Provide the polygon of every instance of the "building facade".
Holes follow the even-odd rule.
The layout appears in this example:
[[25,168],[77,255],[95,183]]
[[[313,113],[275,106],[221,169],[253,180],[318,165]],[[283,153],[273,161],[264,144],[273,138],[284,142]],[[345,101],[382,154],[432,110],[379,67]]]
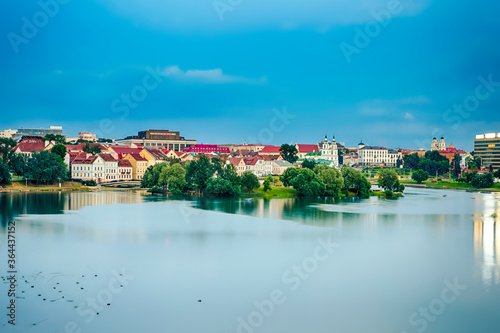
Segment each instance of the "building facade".
[[125,155],[123,159],[127,160],[131,163],[132,167],[132,179],[135,180],[142,180],[144,174],[147,169],[148,165],[148,161],[139,154],[133,153],[134,154],[129,154]]
[[190,153],[206,153],[204,154],[215,152],[215,153],[226,154],[230,154],[230,149],[227,147],[222,147],[215,145],[198,144],[189,147],[183,151]]
[[6,130],[0,131],[0,138],[12,138],[17,134],[17,130],[7,129]]
[[474,141],[474,155],[479,156],[482,160],[482,165],[488,169],[491,165],[494,171],[500,169],[500,133],[489,133],[483,134],[476,135],[476,139]]
[[71,167],[72,179],[93,180],[97,182],[105,181],[105,162],[103,158],[98,155],[96,156],[90,156],[84,159],[78,160],[73,161]]
[[105,182],[116,181],[118,180],[118,160],[114,158],[111,154],[99,154],[99,155],[105,162],[105,173],[104,180]]
[[189,147],[197,144],[196,140],[187,140],[181,136],[179,132],[166,130],[146,130],[144,131],[140,131],[137,136],[130,136],[120,140],[116,140],[117,143],[129,146],[130,147],[136,147],[156,149],[164,149],[178,151],[182,151]]
[[374,167],[379,166],[396,167],[402,160],[402,153],[395,150],[389,149],[384,147],[376,146],[366,146],[362,145],[362,148],[358,148],[358,165],[365,167]]
[[118,160],[118,180],[132,180],[133,167],[129,160]]
[[61,135],[63,135],[63,128],[60,126],[50,126],[49,129],[39,128],[40,129],[35,129],[21,128],[17,130],[16,136],[39,136],[44,137],[48,134]]
[[88,132],[79,132],[78,135],[78,139],[84,140],[88,141],[93,142],[97,141],[96,134],[95,134]]

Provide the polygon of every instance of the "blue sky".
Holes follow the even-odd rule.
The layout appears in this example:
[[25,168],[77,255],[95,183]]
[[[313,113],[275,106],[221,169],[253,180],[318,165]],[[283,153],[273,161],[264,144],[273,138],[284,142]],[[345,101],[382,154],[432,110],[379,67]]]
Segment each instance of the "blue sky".
[[[0,75],[0,128],[64,126],[65,134],[73,136],[79,131],[94,131],[103,136],[120,138],[148,128],[180,130],[182,135],[206,143],[238,143],[252,139],[268,144],[291,142],[313,143],[335,134],[338,141],[354,147],[362,137],[367,144],[412,148],[429,148],[432,136],[443,136],[457,147],[472,150],[475,133],[500,132],[500,22],[497,18],[500,4],[490,1],[467,1],[323,0],[296,1],[274,0],[130,0],[126,1],[108,0],[44,0],[16,2],[10,1],[0,4]],[[276,126],[276,112],[291,115]]]

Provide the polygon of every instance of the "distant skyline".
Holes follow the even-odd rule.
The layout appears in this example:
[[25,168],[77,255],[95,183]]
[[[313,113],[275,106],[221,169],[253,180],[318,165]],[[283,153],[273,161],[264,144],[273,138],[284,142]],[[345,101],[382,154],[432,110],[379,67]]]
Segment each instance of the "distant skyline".
[[[1,3],[0,37],[1,70],[0,93],[0,129],[35,128],[61,125],[68,136],[81,131],[96,132],[99,136],[121,138],[147,128],[177,130],[187,138],[203,143],[239,143],[251,138],[260,143],[277,145],[290,142],[316,143],[326,135],[353,147],[362,139],[366,144],[429,150],[432,137],[444,136],[447,143],[471,151],[475,134],[500,131],[500,22],[497,18],[500,4],[486,1],[471,2],[356,0],[287,2],[283,0],[262,1],[131,0],[127,1],[97,0],[82,2],[62,0]],[[274,110],[290,114],[282,123]]]

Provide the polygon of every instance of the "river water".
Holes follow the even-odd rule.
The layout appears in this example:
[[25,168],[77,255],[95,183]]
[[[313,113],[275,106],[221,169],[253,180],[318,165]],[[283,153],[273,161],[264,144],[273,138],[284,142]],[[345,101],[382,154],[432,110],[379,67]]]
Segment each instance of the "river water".
[[[366,200],[336,201],[325,199],[265,199],[189,200],[145,195],[138,192],[108,191],[89,193],[0,193],[1,224],[0,236],[0,332],[228,332],[252,333],[353,332],[500,332],[500,216],[500,194],[409,188],[403,198],[390,200],[374,197]],[[16,222],[16,326],[8,325],[7,308],[9,301],[7,228],[10,221]]]

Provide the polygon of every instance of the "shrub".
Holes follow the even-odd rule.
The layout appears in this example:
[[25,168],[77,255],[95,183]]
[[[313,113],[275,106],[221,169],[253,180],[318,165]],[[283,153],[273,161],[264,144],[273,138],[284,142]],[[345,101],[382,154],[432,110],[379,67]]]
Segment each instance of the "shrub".
[[492,173],[486,173],[488,174],[478,175],[480,174],[475,175],[471,182],[472,186],[476,187],[477,188],[489,188],[493,186],[494,184],[494,178]]
[[423,170],[417,170],[412,173],[412,180],[416,181],[418,184],[422,184],[421,183],[429,178],[429,173]]

